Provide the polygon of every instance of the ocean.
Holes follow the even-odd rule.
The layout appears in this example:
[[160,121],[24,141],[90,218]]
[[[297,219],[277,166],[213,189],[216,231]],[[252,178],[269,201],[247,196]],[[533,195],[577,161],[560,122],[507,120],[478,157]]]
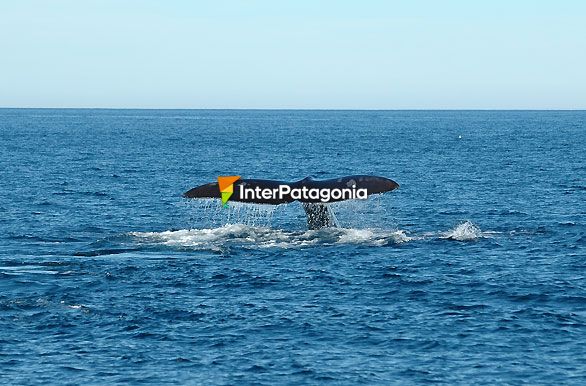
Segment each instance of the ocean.
[[[372,111],[0,109],[0,384],[172,384],[233,385],[322,384],[586,384],[586,111]],[[341,228],[308,230],[300,203],[272,206],[231,203],[222,209],[218,200],[187,200],[182,192],[225,175],[294,181],[308,176],[324,179],[356,174],[380,175],[398,181],[400,189],[361,201],[332,204]]]

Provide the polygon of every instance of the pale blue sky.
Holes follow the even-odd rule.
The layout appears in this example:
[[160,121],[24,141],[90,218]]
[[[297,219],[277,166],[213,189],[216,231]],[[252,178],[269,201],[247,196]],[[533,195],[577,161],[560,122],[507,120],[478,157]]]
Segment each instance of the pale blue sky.
[[447,109],[469,108],[540,109],[586,109],[586,1],[375,1],[369,0],[341,1],[297,0],[293,1],[67,0],[0,0],[0,107],[264,108]]

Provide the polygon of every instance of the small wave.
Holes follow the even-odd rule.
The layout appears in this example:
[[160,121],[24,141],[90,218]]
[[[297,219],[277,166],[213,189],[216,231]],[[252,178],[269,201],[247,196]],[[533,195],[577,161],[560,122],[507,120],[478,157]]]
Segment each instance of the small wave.
[[48,243],[57,243],[74,242],[78,242],[81,240],[76,238],[68,236],[65,236],[61,238],[53,237],[42,237],[37,235],[27,234],[15,234],[17,235],[12,235],[7,238],[19,241],[31,242]]
[[0,273],[7,275],[11,275],[34,274],[38,274],[55,275],[61,273],[58,271],[45,269],[45,267],[41,265],[20,265],[18,266],[0,266]]
[[87,257],[92,257],[109,255],[113,255],[129,253],[139,251],[135,248],[106,248],[104,249],[94,249],[87,251],[78,251],[74,253],[74,256]]
[[66,301],[60,301],[60,304],[64,306],[69,309],[76,310],[80,310],[86,313],[89,312],[89,307],[83,304],[71,304],[69,305],[64,302]]

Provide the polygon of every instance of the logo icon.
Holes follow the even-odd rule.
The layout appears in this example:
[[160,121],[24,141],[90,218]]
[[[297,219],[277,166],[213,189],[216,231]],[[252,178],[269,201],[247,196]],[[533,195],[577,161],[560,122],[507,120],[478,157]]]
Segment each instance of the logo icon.
[[233,184],[240,179],[240,176],[218,176],[218,184],[222,202],[223,207],[227,207],[227,202],[233,194],[234,189]]

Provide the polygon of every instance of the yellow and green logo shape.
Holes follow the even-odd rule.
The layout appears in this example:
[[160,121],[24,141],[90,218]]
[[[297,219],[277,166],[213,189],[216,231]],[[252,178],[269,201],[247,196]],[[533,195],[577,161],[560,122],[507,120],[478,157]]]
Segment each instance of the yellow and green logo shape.
[[222,204],[225,207],[227,207],[227,202],[233,194],[234,189],[233,184],[240,179],[240,176],[218,176],[218,184],[221,196]]

